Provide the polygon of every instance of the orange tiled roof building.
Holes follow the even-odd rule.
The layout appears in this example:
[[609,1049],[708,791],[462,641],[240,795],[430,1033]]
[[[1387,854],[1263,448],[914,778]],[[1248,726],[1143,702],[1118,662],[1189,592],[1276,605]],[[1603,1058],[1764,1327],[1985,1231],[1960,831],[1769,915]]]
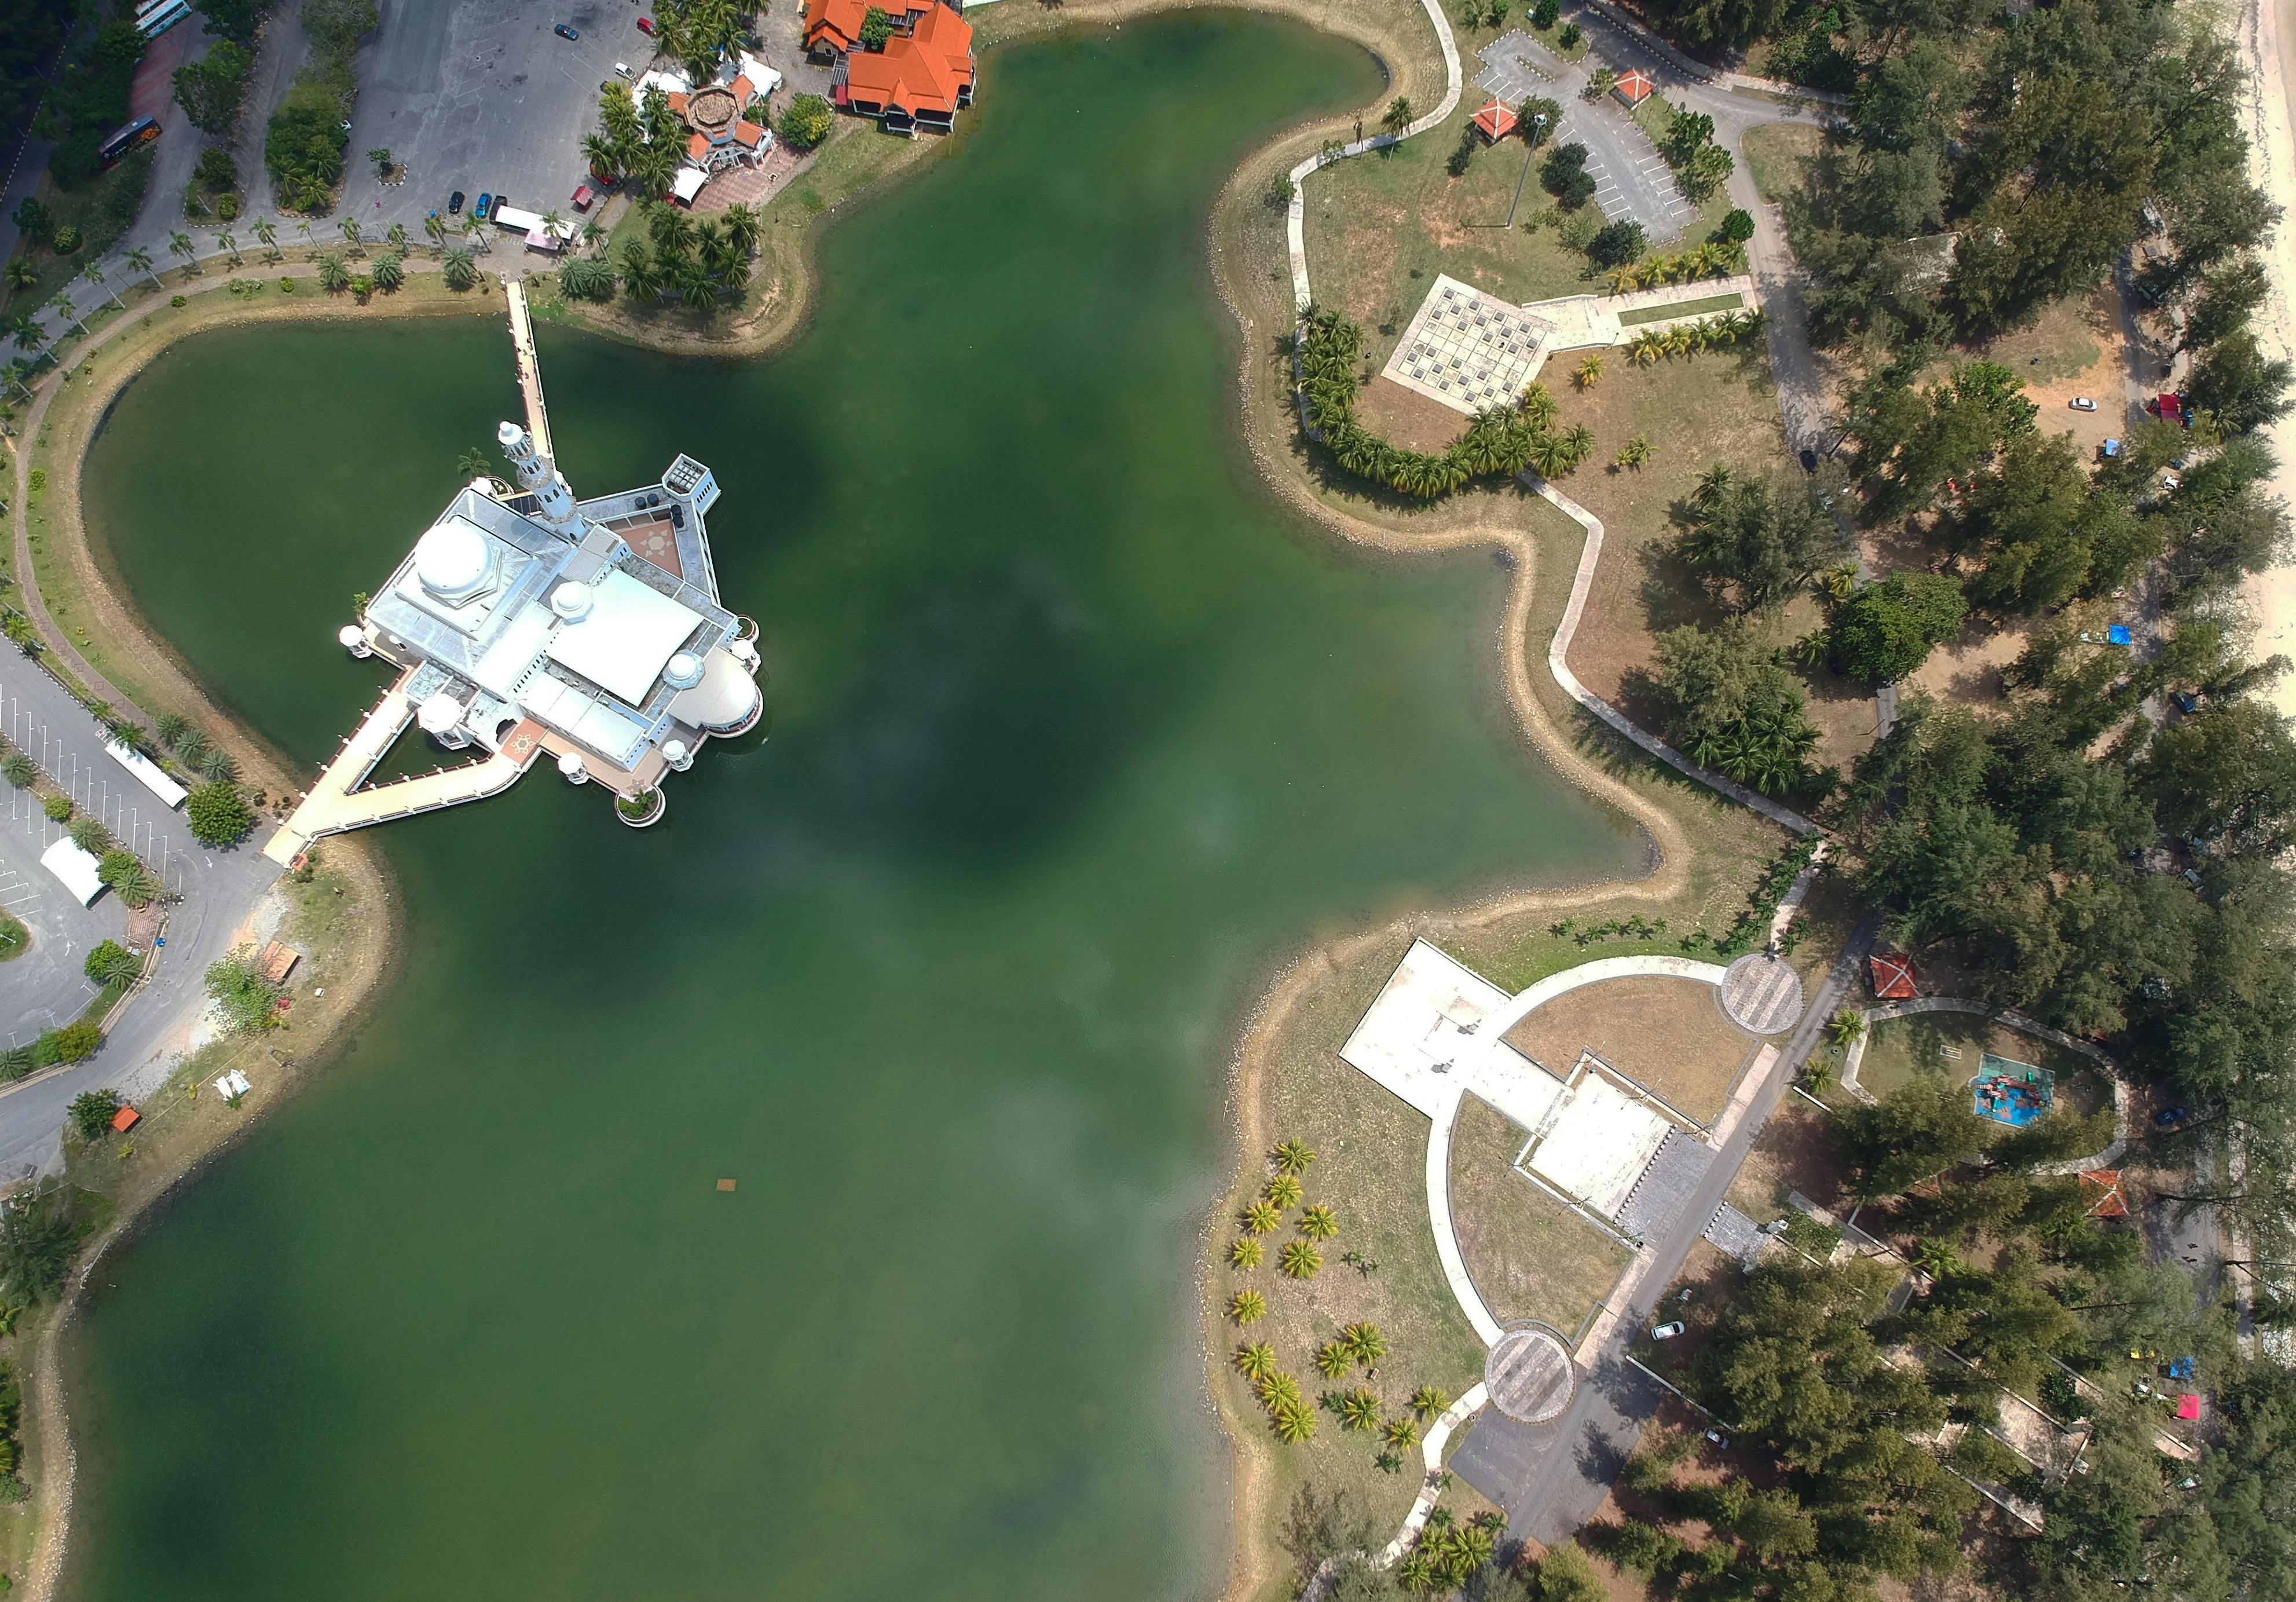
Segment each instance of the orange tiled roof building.
[[857,114],[879,119],[890,132],[950,131],[959,111],[972,104],[975,77],[972,30],[955,6],[934,0],[895,0],[882,5],[895,29],[878,53],[862,49],[858,37],[869,7],[865,0],[808,0],[803,38],[808,53],[836,57],[831,97],[836,105]]

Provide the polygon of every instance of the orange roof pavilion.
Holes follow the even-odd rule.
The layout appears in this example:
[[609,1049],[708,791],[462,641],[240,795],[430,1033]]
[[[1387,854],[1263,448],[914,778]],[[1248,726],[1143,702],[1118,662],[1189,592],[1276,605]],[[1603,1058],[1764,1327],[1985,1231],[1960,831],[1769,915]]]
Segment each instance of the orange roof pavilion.
[[1515,113],[1494,98],[1483,108],[1473,114],[1472,122],[1493,144],[1503,138],[1515,128],[1518,119]]
[[[808,0],[804,9],[803,44],[806,49],[826,48],[842,54],[859,51],[861,29],[872,0]],[[891,0],[882,5],[898,29],[906,32],[922,14],[935,7],[939,0]]]
[[126,1132],[140,1121],[141,1116],[132,1106],[121,1105],[111,1119],[111,1126],[115,1132]]
[[972,50],[972,29],[955,10],[931,3],[917,19],[912,35],[890,38],[882,53],[849,53],[844,62],[846,103],[873,106],[914,119],[924,117],[939,123],[952,123],[958,108],[970,103],[974,71]]
[[1637,105],[1656,90],[1655,81],[1641,69],[1632,69],[1616,78],[1613,87],[1614,91],[1628,106]]
[[1918,996],[1915,974],[1909,957],[1904,954],[1877,954],[1869,957],[1869,979],[1876,998],[1885,1000],[1909,999]]
[[2120,1171],[2113,1170],[2097,1170],[2077,1174],[2080,1195],[2087,1205],[2085,1216],[2099,1219],[2120,1219],[2128,1216],[2126,1199],[2120,1187]]

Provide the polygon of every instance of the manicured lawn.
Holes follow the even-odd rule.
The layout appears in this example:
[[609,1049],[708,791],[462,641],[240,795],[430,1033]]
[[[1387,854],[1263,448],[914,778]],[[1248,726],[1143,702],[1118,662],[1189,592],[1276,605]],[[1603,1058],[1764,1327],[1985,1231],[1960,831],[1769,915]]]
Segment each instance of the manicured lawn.
[[1821,129],[1800,124],[1775,123],[1761,125],[1748,130],[1742,138],[1741,152],[1759,197],[1766,201],[1776,204],[1802,185],[1804,166],[1822,151],[1824,136]]
[[1984,1052],[2050,1070],[2055,1076],[2056,1108],[2084,1116],[2111,1104],[2107,1082],[2085,1058],[2045,1040],[1973,1015],[1946,1013],[1887,1020],[1874,1026],[1859,1073],[1859,1084],[1879,1097],[1920,1076],[1944,1076],[1963,1083],[1977,1074]]
[[[1315,1438],[1292,1447],[1277,1444],[1262,1408],[1227,1360],[1241,1343],[1265,1341],[1310,1401],[1362,1384],[1378,1394],[1387,1417],[1399,1416],[1415,1386],[1432,1384],[1455,1399],[1480,1379],[1484,1349],[1453,1298],[1436,1256],[1423,1187],[1428,1119],[1337,1058],[1336,1052],[1389,977],[1409,941],[1371,941],[1317,982],[1289,1013],[1262,1071],[1259,1105],[1267,1145],[1296,1138],[1318,1153],[1303,1179],[1304,1204],[1326,1204],[1336,1211],[1341,1233],[1320,1247],[1324,1266],[1310,1280],[1288,1279],[1275,1266],[1283,1245],[1298,1238],[1299,1208],[1286,1210],[1282,1228],[1263,1238],[1267,1261],[1258,1269],[1236,1269],[1226,1260],[1239,1211],[1259,1191],[1270,1171],[1257,1151],[1251,1154],[1210,1240],[1214,1256],[1208,1273],[1218,1384],[1234,1425],[1270,1448],[1271,1508],[1286,1508],[1300,1484],[1344,1492],[1374,1526],[1390,1532],[1400,1521],[1419,1485],[1421,1459],[1412,1448],[1403,1474],[1389,1474],[1375,1465],[1382,1446],[1374,1434],[1344,1430],[1335,1414],[1320,1407]],[[1375,1373],[1328,1381],[1313,1365],[1316,1350],[1356,1320],[1376,1324],[1389,1347]],[[1218,1315],[1234,1292],[1247,1287],[1265,1296],[1268,1315],[1245,1328]],[[1368,1273],[1341,1261],[1352,1249],[1376,1266]]]
[[1632,326],[1649,322],[1698,315],[1709,312],[1739,308],[1742,304],[1742,296],[1735,291],[1728,293],[1702,298],[1687,301],[1652,306],[1621,314],[1619,319],[1621,326]]
[[1710,1122],[1726,1104],[1733,1082],[1757,1047],[1753,1038],[1738,1030],[1722,1013],[1716,987],[1696,980],[1637,977],[1608,981],[1566,993],[1534,1011],[1507,1035],[1508,1041],[1559,1076],[1570,1075],[1582,1053],[1589,1051],[1693,1117]]
[[[1310,281],[1318,302],[1336,308],[1363,326],[1366,353],[1374,367],[1383,363],[1439,274],[1445,274],[1509,300],[1523,302],[1587,292],[1594,267],[1583,252],[1565,244],[1552,227],[1529,228],[1524,221],[1553,206],[1534,171],[1523,177],[1528,146],[1514,137],[1477,151],[1464,177],[1453,178],[1445,168],[1480,99],[1469,94],[1447,122],[1382,153],[1356,157],[1309,176],[1304,182],[1306,240]],[[1522,193],[1514,227],[1505,226],[1520,181]]]
[[1454,1221],[1469,1273],[1493,1314],[1504,1323],[1528,1319],[1544,1322],[1574,1340],[1589,1315],[1606,1299],[1631,1259],[1628,1250],[1573,1214],[1511,1167],[1526,1138],[1523,1130],[1472,1095],[1464,1100],[1454,1128],[1450,1167],[1450,1195]]

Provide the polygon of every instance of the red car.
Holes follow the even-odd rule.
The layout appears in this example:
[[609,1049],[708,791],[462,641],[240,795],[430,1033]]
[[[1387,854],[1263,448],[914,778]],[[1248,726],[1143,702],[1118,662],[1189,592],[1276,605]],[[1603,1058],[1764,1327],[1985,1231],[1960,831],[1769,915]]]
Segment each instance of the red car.
[[642,16],[636,20],[636,24],[639,29],[649,36],[652,36],[655,30],[653,22],[651,18]]
[[578,185],[571,197],[571,203],[578,211],[586,211],[595,198],[594,192],[589,184],[585,183]]

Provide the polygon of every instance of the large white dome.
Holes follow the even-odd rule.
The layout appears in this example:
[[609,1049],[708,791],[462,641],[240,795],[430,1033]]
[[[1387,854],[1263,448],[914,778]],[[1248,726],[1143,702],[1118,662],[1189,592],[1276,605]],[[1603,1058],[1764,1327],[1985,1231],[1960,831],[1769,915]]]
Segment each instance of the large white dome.
[[456,520],[439,523],[426,531],[415,546],[414,560],[417,577],[426,591],[451,604],[467,601],[486,588],[492,577],[492,556],[484,535],[468,524]]
[[442,735],[455,727],[463,717],[463,707],[451,695],[442,691],[433,694],[422,702],[417,711],[418,723],[427,732],[435,735]]

